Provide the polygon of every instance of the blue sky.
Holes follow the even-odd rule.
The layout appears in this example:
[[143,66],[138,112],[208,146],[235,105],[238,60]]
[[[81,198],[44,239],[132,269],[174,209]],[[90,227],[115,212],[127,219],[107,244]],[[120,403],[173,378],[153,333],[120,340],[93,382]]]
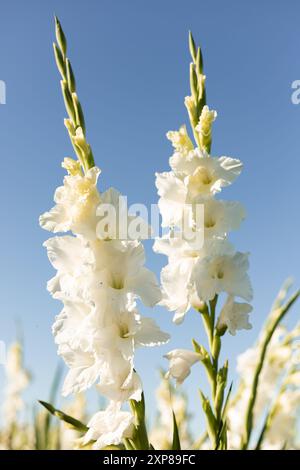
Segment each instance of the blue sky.
[[[129,202],[155,203],[157,199],[153,173],[167,170],[171,147],[164,134],[188,121],[183,102],[189,86],[188,74],[189,58],[187,40],[189,28],[203,48],[209,106],[218,110],[218,119],[214,127],[213,154],[237,157],[244,161],[244,172],[233,186],[223,191],[222,198],[241,201],[246,207],[248,216],[240,231],[231,237],[239,250],[251,252],[251,275],[255,294],[252,318],[254,329],[225,339],[224,348],[234,371],[236,355],[253,342],[281,282],[290,274],[300,284],[299,243],[300,106],[291,103],[291,83],[300,77],[299,45],[300,41],[299,1],[270,1],[185,1],[90,0],[85,2],[63,0],[42,2],[12,0],[0,3],[0,77],[7,85],[7,104],[0,106],[1,134],[1,229],[0,236],[1,264],[1,301],[0,338],[8,343],[14,339],[17,319],[23,325],[27,363],[35,376],[28,395],[29,399],[47,398],[49,386],[58,360],[50,329],[52,322],[61,307],[46,293],[46,281],[53,273],[41,244],[49,235],[38,227],[38,215],[51,207],[54,189],[61,184],[63,172],[59,165],[65,156],[73,155],[63,124],[65,113],[60,93],[59,78],[52,55],[52,42],[54,37],[53,14],[59,15],[69,42],[69,54],[77,79],[79,96],[84,107],[89,138],[97,163],[102,169],[100,190],[113,186],[128,196]],[[172,334],[172,343],[167,347],[137,353],[137,367],[143,378],[150,408],[154,409],[153,388],[157,383],[156,368],[164,363],[162,356],[168,348],[189,347],[192,334],[203,341],[201,322],[191,311],[182,327],[172,326],[172,314],[157,308],[152,312],[142,311],[155,317],[162,327]],[[198,406],[197,388],[206,382],[204,376],[197,369],[186,383],[192,407]],[[152,254],[151,243],[147,242],[148,266],[158,273],[165,262],[164,257]],[[4,372],[0,369],[0,385]]]

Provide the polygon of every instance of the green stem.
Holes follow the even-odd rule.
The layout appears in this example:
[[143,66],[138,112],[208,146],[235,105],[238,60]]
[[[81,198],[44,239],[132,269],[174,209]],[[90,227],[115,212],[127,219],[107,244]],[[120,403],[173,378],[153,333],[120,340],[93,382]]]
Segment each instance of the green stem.
[[[210,416],[206,416],[210,428],[209,431],[209,435],[214,448],[218,447],[226,447],[226,443],[222,437],[220,438],[220,430],[222,426],[222,410],[224,398],[224,392],[226,384],[228,364],[219,370],[219,359],[221,348],[221,339],[215,328],[216,316],[216,307],[218,299],[217,294],[214,299],[209,302],[209,309],[207,305],[201,311],[202,322],[207,335],[209,346],[209,357],[202,361],[205,367],[211,389],[211,397],[213,405],[212,407],[208,407],[207,400],[202,399],[202,404],[206,405],[203,408],[205,412],[209,411]],[[213,420],[211,415],[213,413]]]

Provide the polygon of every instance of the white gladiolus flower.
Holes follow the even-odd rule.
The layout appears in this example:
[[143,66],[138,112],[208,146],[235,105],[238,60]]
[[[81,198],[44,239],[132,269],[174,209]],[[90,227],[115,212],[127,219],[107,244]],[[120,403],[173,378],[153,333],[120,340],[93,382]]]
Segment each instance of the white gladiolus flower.
[[[101,448],[109,444],[117,444],[126,436],[133,419],[132,414],[120,411],[121,404],[129,400],[141,400],[142,386],[140,378],[134,369],[134,355],[136,347],[161,345],[169,340],[169,335],[163,332],[151,318],[142,317],[137,309],[136,299],[140,299],[146,306],[153,306],[161,300],[161,292],[154,274],[145,267],[145,254],[143,246],[137,239],[128,239],[131,223],[143,225],[139,218],[128,214],[117,191],[112,188],[102,194],[98,192],[96,184],[100,171],[95,167],[83,174],[75,161],[68,159],[63,164],[70,174],[64,178],[64,186],[58,189],[55,194],[56,207],[41,217],[40,222],[44,228],[57,232],[71,231],[73,235],[55,237],[45,242],[49,259],[57,273],[48,283],[48,288],[53,297],[63,302],[63,309],[56,318],[53,327],[53,332],[58,348],[58,354],[63,358],[69,369],[63,385],[62,395],[66,396],[86,390],[95,384],[99,392],[106,396],[111,402],[106,411],[97,413],[90,422],[86,440],[92,439],[97,441],[93,448]],[[149,227],[144,222],[143,231],[149,234]],[[107,220],[105,216],[106,209],[112,210]],[[128,229],[122,236],[123,222]]]
[[187,130],[185,125],[182,125],[179,130],[180,131],[170,131],[166,134],[167,138],[171,141],[172,144],[175,149],[176,150],[182,154],[186,154],[187,153],[191,150],[193,150],[193,145],[188,135]]
[[141,217],[129,214],[127,208],[127,199],[123,196],[115,188],[109,188],[108,190],[101,194],[101,204],[98,205],[96,212],[98,218],[96,230],[97,238],[101,240],[108,240],[112,239],[117,240],[132,240],[131,232],[134,228],[134,239],[137,240],[148,239],[151,235],[151,228]]
[[133,400],[140,401],[142,392],[142,384],[139,375],[133,370],[132,361],[125,360],[118,350],[111,350],[109,361],[105,364],[101,371],[101,376],[99,385],[97,385],[97,389],[103,394],[110,399],[117,402],[124,402],[131,399]]
[[243,298],[249,302],[252,298],[252,289],[249,277],[247,271],[249,266],[248,259],[248,254],[238,252],[233,255],[223,254],[221,253],[214,256],[208,256],[196,263],[194,270],[194,280],[196,285],[198,296],[204,301],[208,301],[213,299],[218,294],[225,292],[231,295]]
[[190,372],[191,366],[197,362],[201,359],[201,355],[192,351],[181,349],[175,349],[166,354],[167,355],[163,356],[169,360],[169,370],[166,375],[166,378],[170,377],[170,376],[176,379],[176,384],[178,385],[182,384],[185,379],[189,376]]
[[[297,356],[297,342],[283,326],[278,326],[268,347],[257,390],[256,401],[254,409],[254,426],[259,425],[262,416],[268,410],[271,414],[263,442],[262,449],[281,449],[284,445],[288,448],[293,448],[294,444],[295,429],[297,424],[297,413],[300,406],[300,399],[299,384],[290,380],[295,370],[295,356]],[[237,368],[240,378],[240,384],[237,391],[237,396],[233,398],[228,410],[229,440],[229,449],[239,449],[241,445],[241,438],[244,429],[245,413],[250,396],[254,371],[257,365],[261,338],[255,347],[250,348],[238,357]]]
[[56,205],[48,212],[40,216],[40,223],[41,227],[54,233],[65,232],[71,230],[75,233],[83,235],[87,238],[95,239],[96,235],[96,225],[97,221],[96,214],[96,209],[100,202],[100,196],[97,190],[97,181],[100,171],[97,167],[93,167],[84,175],[80,172],[65,176],[64,181],[64,185],[58,188],[55,193],[54,198]]
[[210,110],[208,106],[206,105],[205,105],[202,110],[200,117],[199,122],[195,128],[196,131],[206,136],[210,133],[211,129],[211,125],[215,120],[217,117],[217,112],[214,110]]
[[253,327],[249,322],[249,314],[252,310],[252,306],[246,303],[241,303],[235,302],[233,296],[229,295],[226,302],[221,311],[217,327],[218,328],[222,329],[224,326],[227,327],[230,334],[235,335],[237,330],[246,329],[250,329]]
[[109,445],[116,445],[122,442],[122,438],[130,438],[134,429],[133,420],[133,416],[131,413],[120,410],[120,404],[113,402],[111,402],[105,411],[97,412],[92,418],[88,424],[89,429],[84,437],[83,443],[86,444],[91,441],[96,441],[93,445],[93,449],[100,450]]
[[[231,184],[241,172],[242,164],[239,160],[226,157],[212,157],[204,150],[205,144],[191,150],[188,145],[182,152],[177,142],[183,140],[187,129],[182,129],[180,135],[172,133],[167,134],[176,150],[169,162],[172,172],[156,173],[156,184],[160,198],[158,203],[162,219],[162,226],[170,229],[170,233],[155,241],[153,248],[155,252],[165,254],[168,258],[168,264],[161,270],[162,294],[162,305],[174,312],[174,323],[181,323],[187,311],[192,307],[199,309],[203,307],[205,302],[213,300],[215,296],[224,292],[232,296],[240,297],[248,301],[252,300],[252,289],[248,273],[248,254],[237,252],[227,241],[228,232],[237,230],[245,217],[245,212],[242,206],[237,202],[218,200],[213,197],[223,188]],[[204,106],[196,131],[205,139],[210,131],[211,125],[216,116],[215,112]],[[245,315],[240,314],[237,320],[237,304],[232,311],[229,331],[233,332],[243,327],[249,328]],[[188,98],[188,108],[192,113],[193,99]],[[225,308],[227,322],[229,325],[228,308]],[[243,306],[242,310],[251,308]]]
[[48,281],[47,287],[53,297],[58,298],[63,295],[72,297],[83,296],[88,276],[92,273],[94,259],[93,252],[87,243],[79,237],[65,236],[60,237],[54,237],[43,243],[47,250],[48,257],[53,266],[57,271],[55,277]]
[[94,272],[92,283],[96,282],[96,289],[98,292],[105,287],[112,291],[114,295],[124,299],[131,292],[135,297],[139,297],[146,306],[153,306],[161,300],[161,292],[154,274],[149,270],[143,266],[145,262],[145,254],[143,246],[140,242],[134,241],[97,241],[93,245],[95,260]]
[[[203,199],[199,198],[196,202],[196,204],[203,204],[204,208],[204,234],[205,240],[215,237],[225,237],[230,231],[239,229],[240,226],[245,217],[245,212],[243,206],[237,202],[216,200],[214,199]],[[195,228],[195,219],[193,215],[193,222]]]
[[106,363],[104,357],[104,351],[102,352],[102,356],[95,351],[86,351],[79,345],[71,347],[67,344],[59,345],[58,354],[62,357],[69,368],[70,369],[64,381],[62,392],[62,396],[67,396],[72,393],[78,393],[86,390],[92,386],[99,378],[101,372]]
[[295,437],[297,434],[297,411],[299,411],[300,405],[300,389],[285,389],[283,393],[281,393],[276,403],[273,415],[266,437],[266,441],[264,444],[263,449],[268,449],[272,448],[279,449],[285,446],[292,449],[295,442]]
[[188,206],[198,202],[199,197],[204,198],[210,197],[217,193],[225,186],[230,185],[240,173],[242,168],[241,161],[227,157],[211,157],[197,149],[191,151],[185,156],[177,152],[171,157],[170,162],[173,172],[156,173],[156,184],[160,198],[158,203],[162,218],[162,227],[181,225],[183,218],[189,219],[191,208]]
[[187,157],[181,157],[178,153],[173,155],[170,159],[170,165],[176,177],[182,181],[187,189],[187,202],[192,202],[193,198],[200,195],[203,196],[205,195],[210,196],[220,192],[222,188],[231,184],[241,172],[242,168],[242,164],[239,160],[224,156],[220,157],[212,157],[198,148],[188,153]]
[[24,409],[25,405],[22,397],[22,393],[27,387],[30,381],[30,374],[23,368],[23,354],[21,345],[17,342],[11,345],[8,351],[5,365],[6,383],[4,391],[4,400],[2,405],[3,419],[6,429],[9,430],[13,425],[17,423],[19,413]]
[[175,311],[174,322],[179,323],[183,320],[186,312],[193,306],[197,307],[201,302],[213,299],[215,295],[223,291],[250,300],[252,296],[252,290],[249,278],[246,271],[248,267],[247,254],[234,253],[234,248],[227,240],[217,239],[208,239],[203,248],[197,249],[194,243],[189,243],[178,238],[165,237],[155,241],[154,250],[165,254],[169,257],[169,264],[161,270],[161,279],[163,287],[163,296],[161,304],[165,306],[171,311]]
[[155,392],[158,413],[153,426],[150,432],[150,441],[156,450],[167,449],[171,448],[173,437],[173,411],[175,413],[180,438],[181,448],[184,449],[190,449],[192,445],[192,438],[189,429],[189,423],[190,415],[187,408],[187,398],[184,393],[178,388],[174,389],[168,380],[164,376]]

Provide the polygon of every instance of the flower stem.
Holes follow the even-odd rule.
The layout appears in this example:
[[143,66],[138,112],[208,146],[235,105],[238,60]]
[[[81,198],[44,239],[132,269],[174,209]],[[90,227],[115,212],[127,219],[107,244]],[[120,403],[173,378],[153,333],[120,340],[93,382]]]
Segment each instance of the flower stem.
[[201,314],[205,331],[207,335],[209,347],[209,364],[207,364],[207,358],[203,361],[202,361],[208,373],[209,382],[211,389],[211,398],[213,405],[209,405],[208,401],[202,394],[202,403],[204,411],[206,414],[206,420],[209,425],[208,432],[213,448],[217,449],[221,447],[226,449],[226,439],[223,439],[220,435],[220,431],[223,427],[222,417],[222,413],[224,398],[224,393],[227,381],[228,362],[219,370],[219,359],[221,348],[221,339],[215,327],[216,311],[218,298],[217,294],[211,302],[202,309]]

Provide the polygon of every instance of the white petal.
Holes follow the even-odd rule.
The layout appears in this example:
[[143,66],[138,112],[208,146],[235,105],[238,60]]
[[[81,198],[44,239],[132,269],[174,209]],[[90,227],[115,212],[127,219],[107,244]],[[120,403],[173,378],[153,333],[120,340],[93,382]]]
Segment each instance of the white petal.
[[170,335],[160,330],[159,326],[155,322],[153,319],[146,317],[141,317],[141,327],[135,336],[135,341],[137,345],[148,346],[155,346],[167,343],[170,339]]

